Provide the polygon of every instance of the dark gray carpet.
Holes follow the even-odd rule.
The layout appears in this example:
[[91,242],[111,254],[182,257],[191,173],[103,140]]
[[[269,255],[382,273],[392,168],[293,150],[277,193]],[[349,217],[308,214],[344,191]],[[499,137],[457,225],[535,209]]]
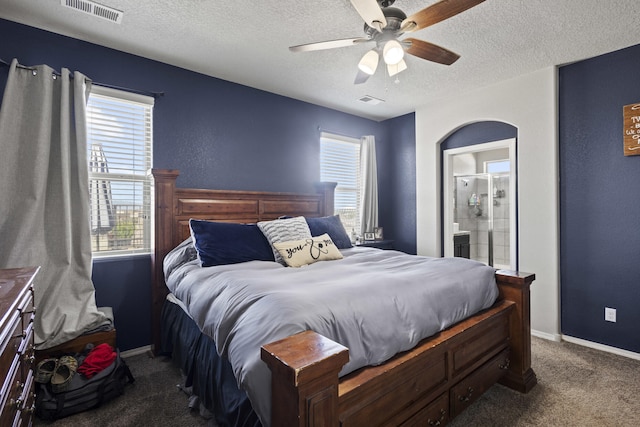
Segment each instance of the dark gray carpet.
[[[498,385],[493,387],[464,412],[448,425],[455,427],[482,426],[592,426],[607,425],[621,427],[640,426],[640,361],[634,360],[568,343],[560,343],[532,338],[532,363],[538,378],[538,384],[529,394],[523,395]],[[35,426],[52,425],[56,427],[147,426],[215,426],[200,417],[197,412],[188,409],[188,396],[177,387],[181,380],[180,372],[165,358],[150,358],[146,355],[139,355],[126,359],[136,379],[135,384],[127,387],[124,395],[98,409],[49,423],[36,419]]]
[[532,338],[532,365],[539,382],[528,394],[524,395],[499,385],[493,387],[449,425],[454,427],[473,426],[578,426],[582,427],[603,425],[622,427],[640,426],[640,361],[564,342],[560,343]]

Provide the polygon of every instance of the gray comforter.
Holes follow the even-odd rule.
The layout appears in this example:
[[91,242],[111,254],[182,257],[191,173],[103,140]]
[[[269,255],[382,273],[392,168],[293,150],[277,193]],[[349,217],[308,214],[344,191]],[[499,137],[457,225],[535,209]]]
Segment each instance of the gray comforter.
[[201,268],[196,259],[178,266],[165,264],[166,281],[170,291],[182,301],[201,330],[215,341],[218,352],[228,358],[241,388],[245,389],[253,406],[265,427],[270,426],[270,372],[260,357],[260,346],[305,330],[313,330],[349,348],[350,361],[341,371],[342,376],[363,366],[380,364],[399,352],[412,348],[421,340],[493,304],[498,295],[493,269],[477,262],[459,258],[434,258],[414,256],[395,251],[385,251],[369,248],[354,248],[341,251],[345,259],[320,262],[301,268],[288,268],[274,262],[255,261],[231,265]]

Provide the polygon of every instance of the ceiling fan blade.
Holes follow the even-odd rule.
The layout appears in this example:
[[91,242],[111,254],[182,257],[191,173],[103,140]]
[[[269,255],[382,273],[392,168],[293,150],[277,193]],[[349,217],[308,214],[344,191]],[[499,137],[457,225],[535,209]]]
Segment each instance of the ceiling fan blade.
[[329,49],[352,46],[358,44],[370,41],[370,39],[366,38],[350,38],[348,39],[340,39],[321,42],[311,43],[288,47],[291,52],[302,52]]
[[447,19],[471,8],[485,1],[486,0],[442,0],[406,18],[401,25],[402,31],[416,31]]
[[359,69],[355,79],[354,84],[360,84],[365,83],[369,78],[370,76],[371,75],[360,70]]
[[405,51],[410,54],[423,59],[446,65],[451,65],[460,58],[460,55],[436,45],[422,40],[411,38],[403,39],[403,44],[409,44]]
[[365,22],[371,27],[377,29],[380,33],[385,26],[386,28],[387,22],[385,16],[377,1],[375,0],[350,0],[353,6]]

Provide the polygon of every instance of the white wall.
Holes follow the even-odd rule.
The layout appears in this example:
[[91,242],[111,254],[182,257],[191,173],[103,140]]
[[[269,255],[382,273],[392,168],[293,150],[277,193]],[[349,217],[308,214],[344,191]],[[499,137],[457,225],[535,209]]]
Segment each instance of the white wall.
[[439,100],[416,110],[417,248],[418,255],[440,256],[440,187],[439,144],[451,133],[463,126],[475,122],[489,120],[509,123],[518,129],[518,140],[519,270],[537,274],[532,286],[531,325],[535,333],[555,340],[560,338],[559,268],[558,151],[557,106],[557,69],[552,67],[452,98]]

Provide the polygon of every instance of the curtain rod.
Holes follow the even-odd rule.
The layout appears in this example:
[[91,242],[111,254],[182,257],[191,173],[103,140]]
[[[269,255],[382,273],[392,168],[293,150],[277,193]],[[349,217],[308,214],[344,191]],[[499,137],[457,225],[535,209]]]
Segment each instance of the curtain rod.
[[[104,83],[96,82],[91,81],[93,85],[95,85],[112,89],[116,89],[153,97],[155,99],[164,96],[164,92],[156,92],[134,89],[117,86]],[[18,67],[25,69],[31,70],[35,70],[35,68],[22,65],[18,63]],[[0,58],[0,64],[9,67],[11,64]],[[54,74],[60,76],[60,72],[54,71]],[[73,79],[73,73],[69,76]]]

